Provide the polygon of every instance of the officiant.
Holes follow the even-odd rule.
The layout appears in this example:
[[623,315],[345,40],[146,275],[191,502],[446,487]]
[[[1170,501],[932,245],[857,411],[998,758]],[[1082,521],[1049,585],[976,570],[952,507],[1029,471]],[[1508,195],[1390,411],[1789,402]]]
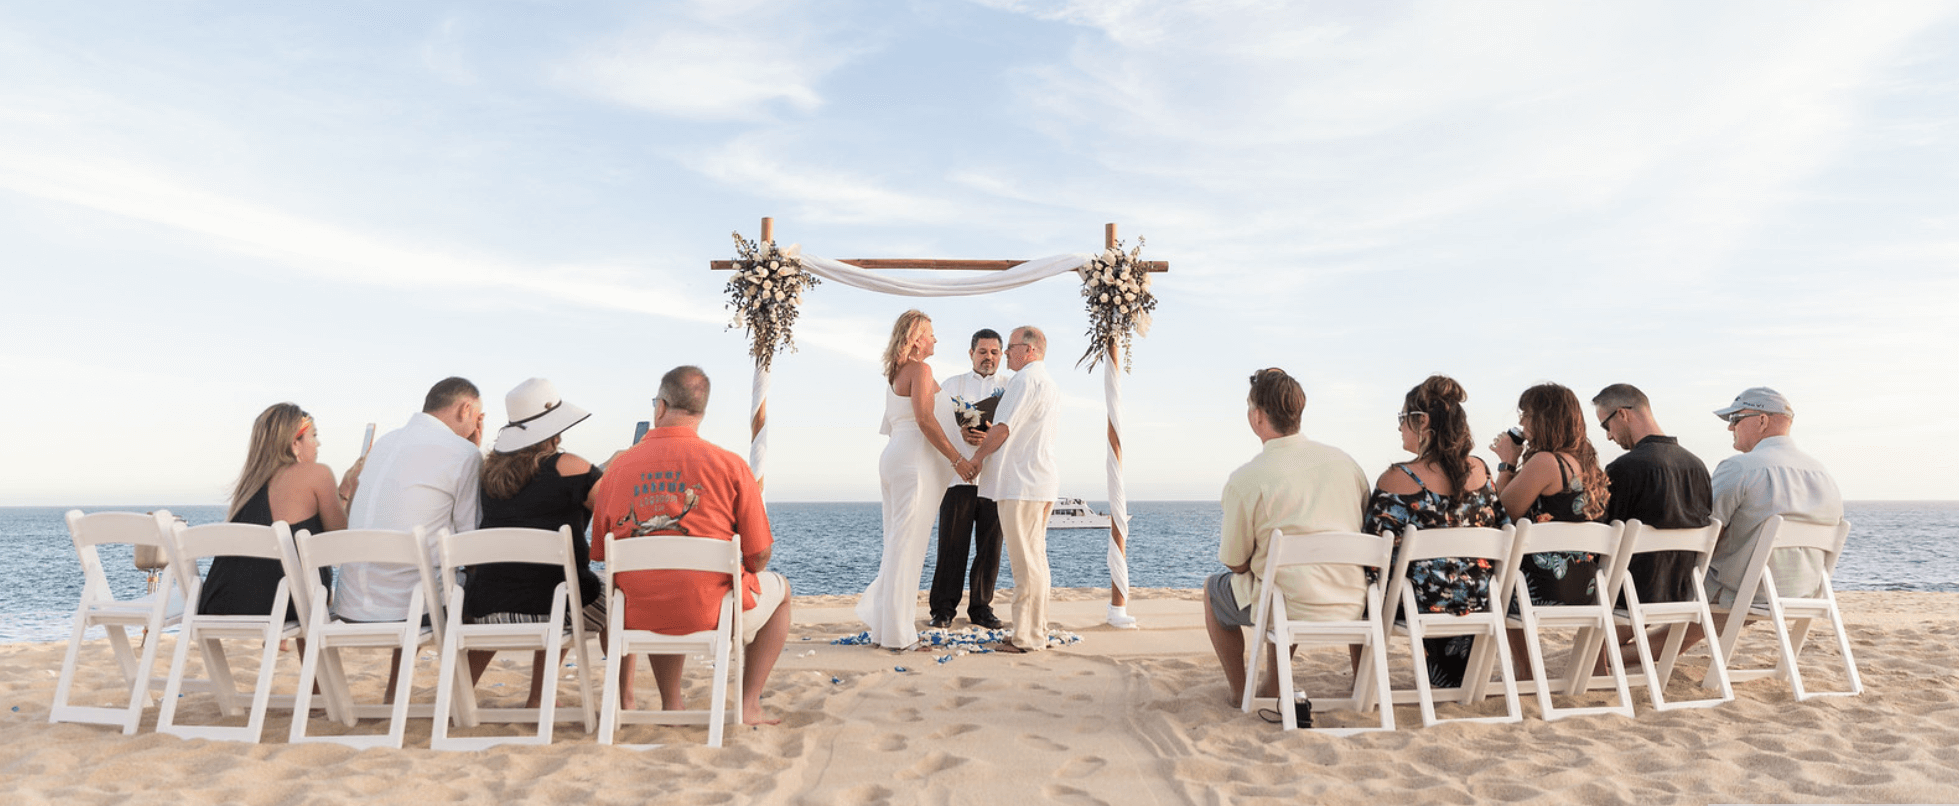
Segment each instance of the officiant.
[[[955,477],[943,496],[939,512],[937,556],[928,602],[931,628],[951,627],[964,590],[970,584],[967,616],[971,624],[993,630],[1003,626],[991,606],[1001,563],[1002,533],[995,501],[979,496],[978,485]],[[995,330],[982,328],[971,336],[969,354],[972,370],[943,379],[937,412],[945,433],[962,435],[954,444],[969,460],[980,445],[1010,376],[1001,369],[1003,340]],[[997,466],[987,466],[980,476],[1001,472]],[[968,578],[967,556],[970,550],[973,561]]]

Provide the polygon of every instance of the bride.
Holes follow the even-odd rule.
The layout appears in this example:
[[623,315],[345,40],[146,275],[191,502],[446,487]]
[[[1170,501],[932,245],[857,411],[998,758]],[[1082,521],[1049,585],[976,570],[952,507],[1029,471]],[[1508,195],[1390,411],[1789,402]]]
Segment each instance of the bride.
[[888,383],[880,432],[890,437],[879,461],[884,545],[878,575],[860,598],[855,611],[868,626],[871,642],[891,649],[907,649],[918,641],[916,626],[917,597],[928,540],[942,497],[955,472],[963,478],[975,472],[943,432],[933,410],[939,387],[924,360],[933,354],[936,342],[930,319],[925,314],[913,308],[898,317],[883,355],[883,371]]

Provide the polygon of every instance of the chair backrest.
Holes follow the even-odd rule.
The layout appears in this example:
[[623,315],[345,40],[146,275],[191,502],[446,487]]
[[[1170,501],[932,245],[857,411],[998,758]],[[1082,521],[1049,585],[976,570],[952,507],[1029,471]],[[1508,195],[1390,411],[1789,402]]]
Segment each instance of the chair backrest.
[[[442,593],[435,583],[434,573],[430,566],[423,530],[419,526],[410,531],[374,530],[345,530],[314,534],[303,530],[294,537],[305,587],[310,590],[318,586],[319,569],[356,562],[405,565],[417,568],[422,594],[422,609],[429,617],[439,642],[443,625],[439,600]],[[308,610],[302,609],[299,614],[304,618],[308,616]]]
[[580,595],[576,571],[572,532],[569,526],[562,526],[556,531],[513,527],[482,529],[452,534],[446,528],[438,535],[442,564],[440,579],[449,592],[444,597],[451,602],[459,590],[459,570],[467,566],[501,562],[519,562],[555,566],[565,570],[567,584],[575,602]]
[[180,584],[188,601],[194,605],[201,597],[201,581],[197,575],[197,563],[200,559],[223,556],[234,556],[276,560],[280,562],[290,591],[296,599],[301,590],[292,586],[299,566],[288,558],[293,537],[286,522],[278,521],[271,525],[240,523],[216,523],[192,526],[172,522],[171,536],[176,548],[171,566],[179,576]]
[[125,512],[104,512],[84,515],[80,510],[70,510],[64,515],[84,573],[84,598],[109,599],[114,597],[96,547],[107,544],[125,544],[156,547],[169,556],[175,549],[165,535],[176,519],[165,509],[149,514]]
[[1442,558],[1483,559],[1492,561],[1492,572],[1488,582],[1488,601],[1494,604],[1501,601],[1498,597],[1505,591],[1514,563],[1509,561],[1515,541],[1515,526],[1507,525],[1500,529],[1487,527],[1456,527],[1424,529],[1410,524],[1404,531],[1389,580],[1385,598],[1391,611],[1401,599],[1409,566],[1412,562]]
[[1610,557],[1619,554],[1622,523],[1568,522],[1533,523],[1526,521],[1516,526],[1516,553],[1521,554],[1545,552],[1586,552]]
[[739,574],[741,559],[739,543],[734,540],[672,536],[646,536],[616,539],[608,535],[606,562],[609,574],[646,570],[688,570]]
[[1763,545],[1771,545],[1769,551],[1788,549],[1807,548],[1821,550],[1825,556],[1824,567],[1827,573],[1833,574],[1851,526],[1848,520],[1840,520],[1832,525],[1790,520],[1778,515],[1772,517],[1764,527]]
[[1287,533],[1274,528],[1267,551],[1267,565],[1262,579],[1271,579],[1280,568],[1296,565],[1323,564],[1352,565],[1374,568],[1384,573],[1389,569],[1394,544],[1390,537],[1351,532]]

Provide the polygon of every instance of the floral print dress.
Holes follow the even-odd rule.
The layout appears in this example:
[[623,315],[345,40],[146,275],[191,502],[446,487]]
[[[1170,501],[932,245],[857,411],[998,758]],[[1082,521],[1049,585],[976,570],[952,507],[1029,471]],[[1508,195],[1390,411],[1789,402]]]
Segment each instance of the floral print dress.
[[[1510,523],[1488,474],[1484,486],[1451,498],[1429,490],[1417,475],[1403,464],[1394,464],[1421,488],[1417,493],[1399,494],[1376,490],[1371,496],[1366,516],[1366,528],[1369,533],[1391,532],[1395,537],[1397,562],[1401,535],[1409,524],[1424,529],[1459,527],[1502,527]],[[1488,609],[1491,568],[1488,560],[1441,558],[1411,563],[1407,575],[1418,606],[1427,612],[1461,614]],[[1437,687],[1460,687],[1474,640],[1469,636],[1424,639],[1430,683]]]
[[[1520,564],[1523,584],[1535,606],[1579,605],[1595,603],[1597,588],[1597,555],[1583,552],[1541,552],[1527,555]],[[1533,523],[1590,521],[1583,515],[1590,499],[1581,478],[1568,471],[1564,456],[1554,456],[1558,463],[1563,486],[1560,492],[1537,497],[1522,518]]]

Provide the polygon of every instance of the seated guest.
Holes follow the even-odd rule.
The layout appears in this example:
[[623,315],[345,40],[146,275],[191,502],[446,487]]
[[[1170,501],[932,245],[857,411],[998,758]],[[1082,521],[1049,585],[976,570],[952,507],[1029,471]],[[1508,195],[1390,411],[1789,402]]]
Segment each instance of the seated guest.
[[[605,534],[621,540],[648,535],[677,535],[740,541],[743,558],[742,589],[745,660],[741,689],[743,721],[748,724],[777,724],[781,719],[766,719],[759,698],[784,645],[791,619],[788,580],[765,569],[771,556],[772,538],[764,503],[749,466],[740,456],[702,440],[697,432],[708,402],[710,381],[698,367],[682,366],[669,371],[662,379],[655,403],[654,427],[641,442],[616,457],[598,485],[594,509],[594,558],[605,560]],[[626,597],[625,628],[681,635],[715,628],[722,599],[731,590],[727,576],[680,570],[621,574],[615,582]],[[683,710],[681,679],[685,655],[654,655],[650,660],[665,710]],[[631,662],[623,668],[622,701],[631,708]]]
[[[1378,479],[1366,513],[1366,530],[1393,533],[1398,551],[1402,534],[1409,525],[1422,529],[1465,527],[1500,528],[1510,523],[1483,461],[1471,456],[1472,438],[1463,407],[1467,393],[1451,378],[1436,374],[1408,392],[1397,417],[1403,450],[1415,455],[1415,460],[1391,465]],[[1489,608],[1489,582],[1493,570],[1487,560],[1439,558],[1410,563],[1407,581],[1422,612],[1462,614]],[[1466,635],[1423,640],[1430,684],[1450,689],[1461,686],[1474,639]]]
[[[332,470],[317,461],[320,434],[312,418],[293,403],[277,403],[264,410],[254,422],[246,464],[234,486],[228,522],[268,525],[284,520],[294,533],[304,530],[313,533],[346,529],[347,519]],[[264,615],[270,612],[284,571],[279,559],[221,556],[213,558],[203,581],[196,612],[205,615]],[[289,622],[299,620],[295,610],[289,603],[286,617]],[[321,569],[322,584],[331,584],[330,570]],[[305,595],[296,584],[290,591],[291,599]]]
[[[1579,400],[1569,388],[1547,382],[1527,389],[1518,401],[1523,442],[1509,434],[1499,435],[1491,446],[1500,458],[1496,486],[1507,512],[1521,512],[1519,519],[1535,523],[1558,522],[1595,522],[1603,519],[1610,494],[1607,479],[1587,436]],[[1517,564],[1521,579],[1517,591],[1528,594],[1533,606],[1580,605],[1594,602],[1597,595],[1597,555],[1583,552],[1540,552],[1527,555]],[[1532,679],[1521,629],[1510,629],[1511,656],[1519,679]]]
[[[1289,620],[1353,620],[1364,616],[1366,581],[1358,567],[1333,565],[1293,567],[1282,570],[1274,580],[1263,579],[1273,529],[1291,534],[1358,531],[1368,488],[1359,464],[1339,449],[1307,439],[1299,430],[1306,397],[1300,384],[1280,368],[1268,368],[1251,375],[1246,415],[1251,431],[1262,441],[1261,453],[1232,473],[1223,489],[1219,558],[1228,570],[1211,576],[1206,583],[1205,621],[1212,645],[1222,666],[1233,704],[1240,702],[1245,682],[1245,641],[1242,629],[1255,626],[1255,608],[1267,583],[1279,586]],[[1277,696],[1277,676],[1269,676],[1261,686],[1259,696]],[[1279,669],[1274,650],[1272,666]]]
[[[1499,435],[1490,448],[1500,457],[1496,486],[1506,511],[1532,522],[1591,522],[1603,519],[1609,498],[1608,482],[1585,431],[1581,407],[1574,392],[1560,384],[1546,383],[1526,389],[1518,401],[1523,442],[1508,434]],[[1522,580],[1534,605],[1587,604],[1596,597],[1596,556],[1587,553],[1546,552],[1528,555],[1521,564]]]
[[[422,527],[433,566],[439,567],[438,533],[445,527],[455,534],[477,528],[479,517],[479,485],[483,416],[479,390],[465,378],[451,377],[436,383],[425,396],[424,407],[403,426],[378,438],[362,462],[348,517],[348,528],[406,531]],[[414,567],[381,563],[347,563],[341,567],[332,606],[335,617],[352,622],[378,622],[404,619],[420,577]],[[391,659],[385,699],[392,702],[400,661],[398,648]],[[441,618],[439,613],[429,613],[427,618]]]
[[[1612,442],[1629,451],[1605,467],[1611,494],[1604,517],[1608,521],[1635,521],[1660,529],[1689,529],[1707,526],[1711,510],[1710,474],[1702,461],[1661,430],[1651,410],[1647,396],[1630,384],[1613,384],[1593,398],[1598,421]],[[1632,556],[1628,574],[1641,603],[1692,601],[1694,552],[1667,551]]]
[[[566,526],[571,527],[582,613],[572,613],[605,642],[605,613],[601,582],[590,568],[590,549],[585,535],[596,487],[603,471],[582,458],[559,450],[563,432],[590,416],[584,409],[564,402],[551,381],[532,377],[506,395],[506,410],[511,422],[499,430],[490,456],[485,460],[481,480],[481,528],[518,527],[555,531]],[[536,623],[548,620],[556,587],[565,581],[562,568],[531,563],[490,563],[471,567],[464,600],[464,616],[470,623]],[[528,707],[538,707],[543,682],[554,677],[547,669],[547,654],[535,652]],[[471,679],[479,679],[495,652],[478,650],[470,652]]]
[[[1789,435],[1793,424],[1794,409],[1780,393],[1764,386],[1745,390],[1728,406],[1715,411],[1733,434],[1733,445],[1741,454],[1724,459],[1712,473],[1712,516],[1723,523],[1704,585],[1710,603],[1718,607],[1746,607],[1735,603],[1741,579],[1768,520],[1777,515],[1800,523],[1835,524],[1843,519],[1843,501],[1833,477],[1817,460],[1798,449]],[[1781,596],[1812,596],[1820,585],[1824,569],[1822,552],[1814,549],[1784,549],[1769,556],[1766,583],[1773,583]],[[1689,625],[1682,647],[1683,652],[1704,637],[1698,625]],[[1764,604],[1766,593],[1759,590],[1753,604]]]

